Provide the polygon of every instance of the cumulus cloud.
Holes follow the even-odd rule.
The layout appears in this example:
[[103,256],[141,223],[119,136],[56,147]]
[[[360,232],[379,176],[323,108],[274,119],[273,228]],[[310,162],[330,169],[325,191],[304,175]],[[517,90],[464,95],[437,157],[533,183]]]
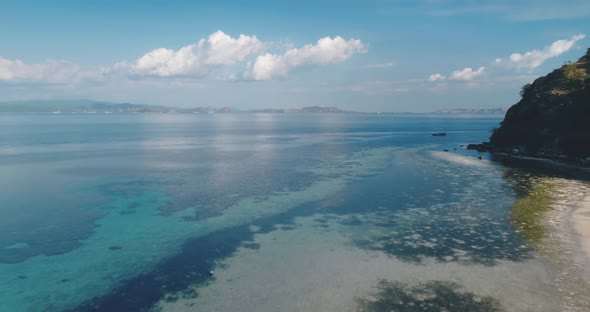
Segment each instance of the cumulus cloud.
[[20,82],[53,83],[57,84],[62,83],[68,83],[77,79],[80,74],[80,70],[79,66],[71,62],[62,60],[50,60],[40,63],[28,64],[17,59],[11,60],[0,56],[0,81]]
[[439,73],[438,73],[430,75],[427,79],[428,81],[433,82],[443,80],[445,80],[447,77]]
[[297,48],[291,49],[280,55],[267,53],[257,57],[250,71],[247,75],[256,80],[267,80],[284,77],[294,69],[311,65],[322,65],[340,63],[346,60],[355,54],[366,50],[363,44],[360,40],[354,39],[346,40],[338,36],[334,38],[326,37],[319,40],[313,45],[306,45],[298,49]]
[[543,64],[547,60],[558,56],[570,50],[574,46],[576,42],[585,38],[584,34],[573,35],[570,39],[558,40],[541,50],[533,50],[522,54],[516,53],[511,54],[508,60],[503,61],[502,59],[496,61],[496,63],[505,63],[511,66],[519,69],[523,68],[531,70],[536,68]]
[[144,75],[164,77],[179,76],[201,76],[208,73],[211,66],[220,65],[231,65],[242,61],[249,56],[261,52],[264,48],[264,44],[255,36],[249,36],[241,34],[238,38],[233,38],[221,31],[216,31],[210,35],[207,39],[200,39],[197,43],[183,47],[176,51],[169,49],[161,48],[151,51],[139,58],[129,66],[132,73],[140,75]]
[[484,73],[485,69],[485,67],[480,67],[476,70],[471,69],[473,68],[468,67],[461,70],[457,70],[452,73],[450,77],[451,80],[455,80],[470,81],[480,76]]
[[429,82],[434,82],[447,80],[466,81],[471,81],[480,76],[485,72],[485,67],[480,67],[476,70],[470,67],[468,67],[461,70],[456,70],[451,73],[448,77],[442,74],[438,73],[430,75],[426,80]]
[[[155,49],[131,61],[124,61],[98,68],[83,70],[77,64],[62,60],[50,60],[42,63],[28,64],[17,59],[8,59],[0,56],[0,81],[55,84],[71,84],[90,81],[105,83],[109,81],[122,81],[130,78],[135,81],[152,77],[165,78],[207,78],[223,80],[236,80],[245,79],[266,80],[285,76],[294,69],[305,66],[340,63],[365,49],[361,41],[356,39],[346,40],[340,37],[331,38],[327,37],[321,39],[315,44],[306,45],[299,49],[261,41],[257,37],[242,34],[234,38],[220,30],[192,44],[177,49],[161,48]],[[287,51],[282,54],[261,54],[270,47]],[[376,64],[374,68],[391,67],[393,63]]]
[[[488,65],[491,67],[492,79],[495,81],[502,81],[508,79],[514,80],[513,76],[502,77],[497,74],[502,74],[506,75],[520,69],[526,69],[531,71],[543,64],[547,60],[559,56],[573,48],[577,42],[585,38],[585,34],[577,34],[568,39],[557,40],[550,45],[540,50],[536,49],[522,54],[518,53],[512,53],[509,57],[501,58],[495,58],[493,62]],[[470,67],[461,70],[457,70],[446,76],[438,73],[430,75],[425,81],[434,82],[447,80],[464,81],[473,84],[473,80],[483,75],[487,69],[486,67],[480,67],[476,70]],[[498,69],[510,70],[508,71],[498,71]],[[519,78],[524,76],[515,76]]]

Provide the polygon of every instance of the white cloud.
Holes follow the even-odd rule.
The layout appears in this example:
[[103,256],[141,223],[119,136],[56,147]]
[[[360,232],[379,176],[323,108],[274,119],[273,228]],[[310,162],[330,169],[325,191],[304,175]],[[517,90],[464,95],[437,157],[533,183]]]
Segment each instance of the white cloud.
[[485,69],[485,67],[479,67],[475,72],[472,68],[468,67],[461,70],[457,70],[452,73],[449,79],[454,80],[470,81],[480,76],[484,73]]
[[322,38],[314,45],[306,45],[299,49],[291,49],[280,55],[267,53],[263,55],[258,56],[251,70],[247,75],[256,80],[266,80],[284,77],[293,69],[309,65],[320,65],[340,63],[346,60],[356,53],[363,52],[365,48],[361,41],[356,39],[351,39],[347,41],[338,36],[333,39],[329,37]]
[[221,31],[216,31],[210,35],[207,39],[201,39],[197,43],[183,47],[176,51],[170,49],[162,48],[156,49],[142,56],[129,66],[132,73],[140,75],[144,75],[164,77],[179,76],[202,76],[208,73],[211,66],[222,65],[231,65],[242,61],[249,56],[261,52],[264,48],[264,44],[255,36],[247,36],[242,34],[237,38],[233,38]]
[[[558,40],[547,46],[541,50],[533,50],[524,54],[514,53],[507,58],[495,58],[494,62],[490,65],[492,69],[492,80],[496,81],[506,79],[498,76],[498,69],[509,69],[511,73],[516,69],[524,69],[532,70],[538,67],[548,59],[556,57],[568,51],[573,48],[576,42],[585,38],[584,34],[573,35],[570,39]],[[438,73],[429,76],[426,80],[432,82],[447,80],[466,81],[471,82],[482,75],[486,72],[486,67],[479,67],[476,71],[472,68],[468,67],[461,70],[453,71],[448,77]]]
[[443,80],[445,80],[447,77],[439,73],[438,73],[430,75],[427,79],[427,81],[433,82]]
[[555,41],[551,45],[546,47],[541,50],[535,50],[527,52],[523,54],[515,53],[511,54],[508,60],[506,61],[509,65],[519,69],[523,68],[528,69],[534,69],[538,67],[548,59],[556,57],[570,50],[574,46],[576,42],[585,38],[585,34],[573,35],[570,39],[564,39]]
[[[317,65],[339,63],[344,61],[356,53],[364,51],[364,47],[360,40],[353,39],[346,41],[340,37],[325,37],[313,45],[306,45],[299,49],[262,42],[256,36],[242,35],[233,38],[222,31],[217,31],[195,43],[176,50],[165,48],[154,49],[133,61],[123,61],[107,66],[83,70],[77,64],[62,60],[50,60],[40,63],[28,64],[16,59],[8,59],[0,56],[0,82],[4,81],[24,83],[65,84],[70,85],[83,82],[117,83],[129,79],[137,81],[147,77],[166,77],[179,79],[208,77],[214,80],[231,80],[248,79],[265,80],[284,76],[293,69],[308,65]],[[284,54],[261,54],[270,46],[277,48],[288,49]],[[374,65],[379,68],[392,66],[392,63]]]
[[426,80],[429,82],[434,82],[447,80],[473,81],[472,80],[482,75],[485,71],[485,67],[481,67],[475,70],[469,67],[460,70],[456,70],[451,73],[448,77],[442,74],[438,73],[430,75]]
[[71,62],[62,60],[49,60],[42,63],[27,64],[17,59],[13,60],[1,57],[0,58],[0,81],[23,82],[48,83],[68,83],[77,79],[80,73],[80,69],[79,66]]
[[264,47],[263,43],[254,36],[246,36],[242,34],[236,39],[232,38],[221,31],[217,31],[209,36],[208,41],[209,50],[208,53],[208,57],[206,61],[207,64],[215,64],[230,65],[243,60],[248,56],[262,51]]

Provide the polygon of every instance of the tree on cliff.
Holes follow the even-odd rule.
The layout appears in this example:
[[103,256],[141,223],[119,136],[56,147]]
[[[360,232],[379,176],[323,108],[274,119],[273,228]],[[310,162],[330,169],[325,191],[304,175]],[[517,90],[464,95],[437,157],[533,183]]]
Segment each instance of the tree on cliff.
[[525,97],[524,96],[529,89],[530,89],[532,85],[529,83],[526,84],[522,86],[524,87],[521,88],[520,95],[521,97]]

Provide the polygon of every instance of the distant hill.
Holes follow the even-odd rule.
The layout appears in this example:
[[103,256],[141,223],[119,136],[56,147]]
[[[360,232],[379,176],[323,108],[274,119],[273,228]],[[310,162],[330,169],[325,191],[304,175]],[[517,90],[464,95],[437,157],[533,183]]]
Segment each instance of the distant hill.
[[[228,107],[203,107],[183,108],[173,107],[162,105],[155,105],[124,103],[116,103],[88,100],[31,100],[27,101],[14,101],[0,102],[0,113],[106,113],[235,113],[235,111]],[[276,109],[269,109],[237,111],[241,113],[256,113],[260,112],[271,113],[352,113],[336,107],[331,107],[309,106],[311,107]]]
[[488,109],[442,109],[432,112],[435,114],[477,114],[498,115],[503,115],[507,112],[508,108],[490,108]]
[[576,63],[567,63],[545,76],[536,79],[533,83],[523,86],[521,91],[522,99],[510,108],[499,128],[494,130],[489,142],[472,146],[472,149],[498,151],[553,158],[578,158],[590,156],[590,48]]
[[61,112],[65,113],[72,112],[121,112],[144,111],[160,111],[168,109],[166,106],[158,105],[151,105],[124,103],[115,103],[87,100],[30,100],[28,101],[16,101],[0,102],[0,112]]
[[343,110],[337,107],[331,107],[309,106],[311,107],[295,108],[273,109],[265,109],[245,111],[246,112],[254,112],[275,113],[354,113],[352,112]]

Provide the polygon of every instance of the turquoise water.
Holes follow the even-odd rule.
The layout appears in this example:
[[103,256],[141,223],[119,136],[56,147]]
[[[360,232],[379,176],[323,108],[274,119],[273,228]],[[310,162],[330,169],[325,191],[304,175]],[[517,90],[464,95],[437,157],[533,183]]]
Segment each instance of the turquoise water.
[[[345,244],[364,253],[378,253],[407,265],[427,268],[433,263],[492,268],[503,263],[526,263],[537,257],[530,245],[512,228],[508,215],[516,195],[514,173],[520,171],[478,157],[460,146],[485,140],[500,118],[447,118],[436,116],[368,115],[284,115],[276,114],[178,115],[153,114],[133,115],[28,115],[0,115],[0,260],[0,311],[121,311],[148,310],[162,301],[178,301],[178,292],[200,304],[195,289],[215,280],[208,272],[219,268],[220,261],[240,256],[242,248],[265,249],[256,239],[275,232],[299,229],[296,219],[315,216],[314,229],[330,230],[330,223],[351,236]],[[446,131],[447,137],[432,137],[431,132]]]

